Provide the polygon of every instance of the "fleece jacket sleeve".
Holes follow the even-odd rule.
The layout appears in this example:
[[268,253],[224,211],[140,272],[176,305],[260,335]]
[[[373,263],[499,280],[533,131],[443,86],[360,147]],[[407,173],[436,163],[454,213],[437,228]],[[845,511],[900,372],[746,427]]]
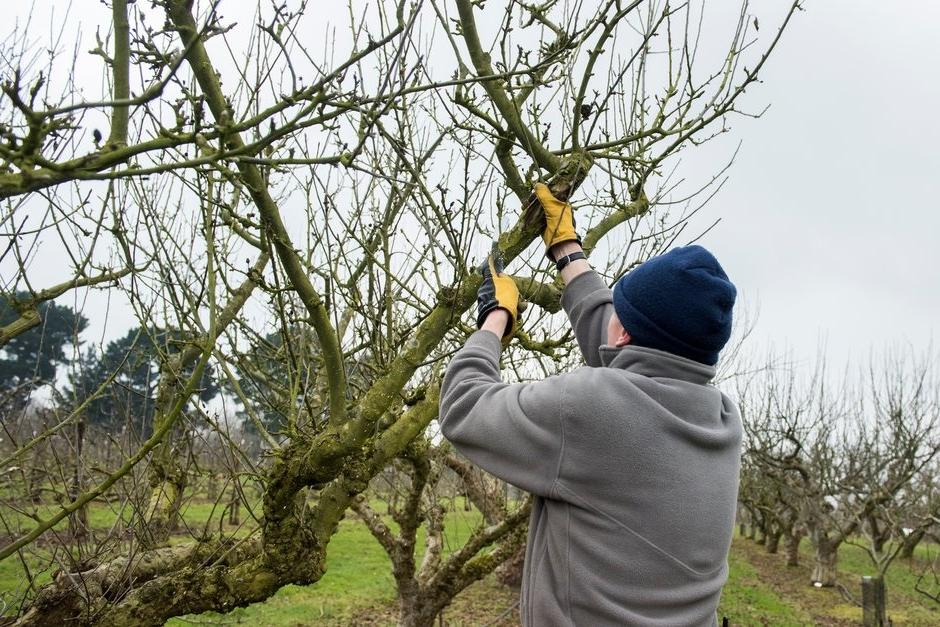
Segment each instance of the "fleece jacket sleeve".
[[499,367],[500,341],[492,332],[480,330],[473,334],[451,360],[442,383],[440,403],[440,421],[442,433],[462,455],[488,472],[524,490],[540,496],[549,497],[557,476],[564,443],[563,427],[565,392],[564,377],[553,377],[537,382],[509,384],[501,382]]
[[603,279],[592,269],[573,278],[566,286],[562,295],[562,305],[570,320],[580,349],[587,365],[595,367],[603,366],[598,348],[607,342],[607,325],[614,310],[612,303],[612,292]]

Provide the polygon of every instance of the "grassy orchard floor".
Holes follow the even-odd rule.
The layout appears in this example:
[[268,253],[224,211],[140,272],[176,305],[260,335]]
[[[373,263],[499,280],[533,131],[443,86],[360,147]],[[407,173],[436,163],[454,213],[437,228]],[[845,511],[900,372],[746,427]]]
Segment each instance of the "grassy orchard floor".
[[[304,588],[288,586],[267,602],[222,615],[210,613],[167,622],[175,627],[194,624],[323,625],[329,627],[352,625],[394,625],[396,615],[394,585],[385,554],[363,525],[355,520],[345,520],[331,543],[326,574],[318,584]],[[729,558],[730,573],[719,610],[719,617],[727,616],[732,625],[764,625],[782,627],[809,625],[846,626],[861,623],[861,609],[845,601],[836,589],[817,589],[809,585],[811,552],[807,543],[802,546],[803,565],[787,569],[782,555],[768,555],[761,546],[742,538],[735,538]],[[516,595],[489,578],[470,587],[444,613],[444,623],[454,625],[518,625]],[[909,564],[898,561],[887,576],[889,613],[894,625],[929,626],[940,625],[940,606],[912,590],[916,579]],[[864,552],[857,547],[844,546],[840,552],[840,581],[856,597],[860,596],[859,577],[870,572]],[[448,533],[457,516],[464,523],[469,522],[463,513],[448,518]],[[469,528],[455,530],[454,542],[461,542]]]
[[[395,589],[387,556],[365,527],[353,517],[343,521],[328,550],[327,573],[319,583],[307,587],[287,586],[266,602],[223,615],[211,613],[171,620],[166,624],[178,627],[195,624],[296,625],[395,625]],[[795,568],[785,568],[783,555],[767,555],[763,548],[745,539],[736,537],[729,558],[730,576],[723,595],[718,617],[727,616],[732,625],[858,625],[862,610],[848,602],[835,590],[809,587],[811,552],[807,542],[801,548],[803,564]],[[489,578],[467,589],[444,613],[445,623],[455,625],[518,625],[517,596]],[[912,590],[916,577],[908,563],[896,561],[887,577],[889,614],[895,625],[940,625],[940,606]],[[857,599],[860,595],[859,575],[872,573],[863,550],[846,545],[839,552],[840,581]],[[480,518],[476,511],[466,512],[456,502],[447,516],[447,550],[462,543]],[[218,530],[220,510],[213,511],[212,503],[196,501],[187,507],[183,518],[196,535],[205,528]],[[0,561],[0,594],[7,603],[24,585],[23,567],[16,558]],[[96,503],[89,514],[93,529],[109,529],[117,520],[117,514],[105,505]],[[937,552],[938,547],[920,547],[921,558]],[[32,573],[39,584],[48,581],[48,573]],[[8,522],[14,514],[7,511],[0,513]],[[385,508],[376,502],[377,512]],[[187,541],[182,535],[173,541]],[[9,608],[0,615],[11,615]]]
[[[801,565],[795,568],[786,568],[782,555],[768,555],[761,546],[743,539],[736,539],[734,552],[742,554],[761,575],[762,584],[785,598],[790,606],[804,609],[812,618],[813,624],[830,625],[859,625],[862,618],[861,608],[857,604],[849,602],[835,589],[820,590],[808,585],[811,573],[812,548],[805,540],[801,545]],[[937,545],[923,545],[917,548],[915,561],[895,560],[886,576],[888,615],[894,625],[940,626],[940,605],[914,590],[917,574],[938,553]],[[838,580],[857,602],[861,600],[860,578],[864,575],[871,575],[874,571],[869,558],[862,548],[844,544],[839,551]]]

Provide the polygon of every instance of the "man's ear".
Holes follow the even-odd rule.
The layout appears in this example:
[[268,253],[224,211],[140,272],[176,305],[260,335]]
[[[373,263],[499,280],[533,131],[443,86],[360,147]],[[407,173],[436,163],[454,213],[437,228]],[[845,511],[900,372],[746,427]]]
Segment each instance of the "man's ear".
[[624,329],[615,342],[615,347],[622,347],[628,345],[631,341],[631,337],[628,331]]

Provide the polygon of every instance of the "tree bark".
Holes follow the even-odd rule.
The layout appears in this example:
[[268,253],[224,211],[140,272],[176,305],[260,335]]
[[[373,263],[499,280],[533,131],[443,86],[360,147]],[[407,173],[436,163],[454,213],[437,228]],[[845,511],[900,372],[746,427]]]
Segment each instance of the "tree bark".
[[[45,479],[45,474],[37,464],[29,470],[28,477],[28,491],[30,502],[34,504],[38,504],[42,503],[42,490]],[[39,462],[36,459],[34,463]]]
[[815,584],[819,584],[824,587],[830,587],[835,585],[837,572],[838,544],[826,540],[816,542],[814,549],[814,568],[811,579],[811,583]]
[[772,554],[776,554],[778,550],[779,542],[782,534],[778,531],[770,531],[765,536],[765,548],[767,553]]
[[872,548],[877,555],[882,555],[884,552],[884,547],[890,536],[889,534],[874,527],[871,538]]
[[525,544],[522,544],[513,555],[508,558],[503,564],[498,567],[496,571],[497,579],[504,585],[518,592],[521,588],[526,548]]
[[432,627],[437,616],[450,599],[442,600],[436,596],[432,597],[427,594],[423,594],[419,587],[416,583],[413,589],[404,590],[399,586],[400,611],[398,626],[403,627]]
[[[183,494],[187,484],[185,477],[186,473],[180,470],[174,460],[162,460],[165,464],[156,461],[151,470],[151,493],[146,515],[141,524],[138,534],[139,539],[146,548],[155,548],[166,545],[172,532],[175,528],[182,502]],[[157,469],[157,465],[163,466]]]
[[886,616],[886,597],[885,584],[883,578],[879,577],[862,577],[862,588],[863,627],[883,627],[888,624]]
[[799,562],[799,548],[803,535],[803,534],[796,532],[791,532],[784,535],[784,548],[786,556],[786,565],[792,567],[798,566]]
[[234,526],[240,525],[240,508],[241,502],[237,490],[233,489],[233,494],[229,506],[229,511],[228,524]]
[[[75,458],[72,481],[69,487],[69,498],[73,503],[81,494],[84,481],[83,472],[83,460],[84,436],[86,427],[83,415],[76,423],[75,428],[76,439],[75,446]],[[69,527],[73,539],[85,538],[89,532],[88,509],[87,504],[82,506],[69,516]]]
[[[192,564],[198,566],[206,560],[214,561],[220,555],[226,555],[225,561],[235,561],[256,554],[261,547],[257,541],[240,542],[222,541],[173,546],[139,553],[131,557],[121,557],[84,571],[59,571],[51,583],[41,588],[28,609],[17,621],[16,625],[84,625],[99,622],[110,625],[131,624],[161,624],[167,620],[154,617],[156,608],[149,612],[144,610],[130,623],[102,619],[101,615],[108,610],[110,597],[133,596],[140,589],[156,583],[155,590],[164,583],[153,581],[166,573],[185,569]],[[192,590],[190,594],[197,594],[198,590]]]
[[912,531],[911,533],[904,537],[899,555],[900,558],[909,560],[913,558],[915,549],[924,538],[926,530],[922,528]]
[[219,497],[220,489],[218,474],[211,472],[207,474],[207,488],[206,486],[207,497],[210,501],[214,501]]

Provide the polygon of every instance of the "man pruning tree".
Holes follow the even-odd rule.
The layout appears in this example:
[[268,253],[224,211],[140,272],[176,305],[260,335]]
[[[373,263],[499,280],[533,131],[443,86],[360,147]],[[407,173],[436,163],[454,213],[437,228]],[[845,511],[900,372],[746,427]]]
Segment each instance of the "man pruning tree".
[[500,344],[515,331],[519,291],[490,256],[478,297],[478,329],[449,363],[441,391],[440,414],[442,432],[462,454],[487,471],[536,495],[530,521],[522,587],[521,614],[525,625],[714,625],[721,588],[725,582],[738,486],[741,424],[737,408],[711,384],[719,352],[729,338],[736,290],[715,258],[701,246],[681,247],[647,261],[623,276],[611,290],[587,263],[575,230],[571,205],[557,200],[541,182],[534,188],[547,218],[543,239],[566,285],[562,299],[587,366],[536,382],[507,384],[500,381]]

